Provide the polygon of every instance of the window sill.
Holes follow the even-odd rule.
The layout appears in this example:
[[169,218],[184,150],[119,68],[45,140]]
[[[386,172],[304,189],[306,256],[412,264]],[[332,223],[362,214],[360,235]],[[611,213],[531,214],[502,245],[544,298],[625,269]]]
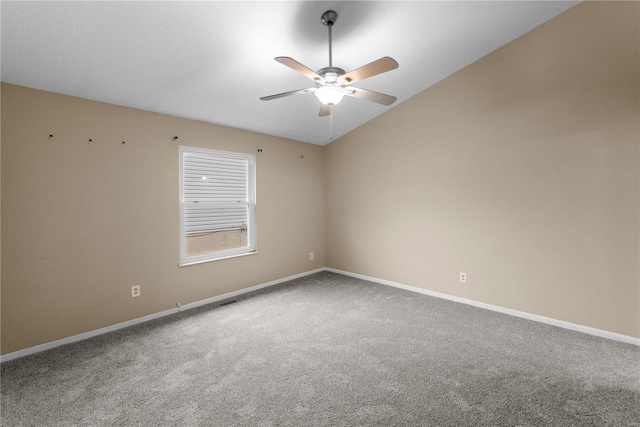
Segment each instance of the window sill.
[[247,256],[254,255],[258,253],[257,250],[256,251],[245,253],[216,258],[212,259],[196,261],[179,264],[178,267],[184,267],[206,263],[235,258]]

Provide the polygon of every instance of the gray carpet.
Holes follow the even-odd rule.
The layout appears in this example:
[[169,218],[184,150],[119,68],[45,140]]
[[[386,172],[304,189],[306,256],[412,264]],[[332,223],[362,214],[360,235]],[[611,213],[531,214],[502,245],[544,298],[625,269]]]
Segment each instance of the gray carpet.
[[237,303],[220,307],[204,307],[1,364],[1,426],[523,426],[640,426],[640,348],[327,272],[310,276],[239,298]]

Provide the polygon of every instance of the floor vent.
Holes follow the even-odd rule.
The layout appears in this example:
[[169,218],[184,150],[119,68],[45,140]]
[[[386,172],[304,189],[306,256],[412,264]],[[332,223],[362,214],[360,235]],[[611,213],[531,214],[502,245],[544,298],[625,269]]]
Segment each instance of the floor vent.
[[231,304],[238,302],[238,301],[234,299],[235,300],[230,300],[220,303],[219,306],[223,306]]

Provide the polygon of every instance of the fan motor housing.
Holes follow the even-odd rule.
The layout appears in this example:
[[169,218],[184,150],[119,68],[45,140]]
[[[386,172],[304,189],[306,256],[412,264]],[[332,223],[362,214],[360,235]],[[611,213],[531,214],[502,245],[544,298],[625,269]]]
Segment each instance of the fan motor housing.
[[336,75],[336,79],[345,74],[345,70],[342,69],[338,67],[325,67],[317,71],[317,74],[321,76],[326,80],[328,81],[332,81],[328,79],[325,77],[329,74],[335,73]]

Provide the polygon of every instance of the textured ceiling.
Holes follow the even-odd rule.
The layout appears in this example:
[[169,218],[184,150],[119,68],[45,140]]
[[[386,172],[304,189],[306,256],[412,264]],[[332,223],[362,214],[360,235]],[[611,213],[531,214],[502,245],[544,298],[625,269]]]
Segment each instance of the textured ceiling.
[[340,14],[333,31],[333,65],[350,71],[384,56],[391,56],[400,64],[398,69],[358,82],[354,86],[398,96],[398,101],[390,107],[348,97],[334,107],[333,124],[334,140],[571,7],[578,2],[531,1],[473,2],[265,2],[4,2],[0,3],[1,23],[1,77],[4,82],[243,129],[323,145],[329,142],[330,118],[318,117],[319,101],[310,93],[269,101],[260,101],[258,97],[312,86],[311,81],[273,60],[277,56],[290,56],[315,71],[328,65],[328,29],[319,22],[324,10],[333,9]]

